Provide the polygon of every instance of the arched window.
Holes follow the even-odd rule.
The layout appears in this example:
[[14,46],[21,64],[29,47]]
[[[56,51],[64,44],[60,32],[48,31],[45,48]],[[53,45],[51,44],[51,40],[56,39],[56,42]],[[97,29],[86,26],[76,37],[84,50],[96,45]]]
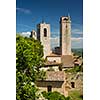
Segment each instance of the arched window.
[[62,19],[65,21],[67,21],[67,18]]
[[47,37],[47,30],[48,29],[44,28],[44,37]]

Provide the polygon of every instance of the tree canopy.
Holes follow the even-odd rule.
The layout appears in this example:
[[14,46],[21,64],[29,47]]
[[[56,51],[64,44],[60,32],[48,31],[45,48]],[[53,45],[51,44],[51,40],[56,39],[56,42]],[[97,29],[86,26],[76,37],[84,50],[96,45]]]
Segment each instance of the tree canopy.
[[16,37],[16,99],[19,100],[35,100],[36,96],[37,98],[36,93],[37,89],[38,90],[35,85],[35,82],[38,78],[39,77],[38,74],[40,71],[39,72],[38,67],[42,65],[43,63],[43,47],[39,41],[38,40],[34,40],[33,38],[24,37],[17,34]]
[[43,96],[48,100],[71,100],[71,98],[70,97],[66,97],[58,92],[54,91],[55,92],[48,92],[48,94],[45,90],[43,93],[42,91]]

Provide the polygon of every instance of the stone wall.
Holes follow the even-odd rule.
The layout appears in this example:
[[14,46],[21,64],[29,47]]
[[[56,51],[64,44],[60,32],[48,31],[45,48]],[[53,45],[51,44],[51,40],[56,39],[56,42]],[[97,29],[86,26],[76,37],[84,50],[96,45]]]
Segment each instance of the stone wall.
[[57,57],[56,55],[55,57],[49,56],[48,58],[47,56],[47,61],[59,63],[61,63],[61,57],[59,56]]
[[[81,72],[77,72],[79,73],[67,73],[66,76],[66,89],[69,91],[77,90],[81,92],[83,92],[83,73]],[[74,88],[72,85],[73,82]]]
[[52,86],[52,92],[56,91],[61,93],[62,94],[66,96],[68,96],[68,91],[65,91],[65,82],[55,81],[56,82],[50,81],[52,82],[45,81],[41,81],[36,83],[38,88],[42,91],[40,92],[44,91],[48,92],[48,91],[47,87],[50,86]]

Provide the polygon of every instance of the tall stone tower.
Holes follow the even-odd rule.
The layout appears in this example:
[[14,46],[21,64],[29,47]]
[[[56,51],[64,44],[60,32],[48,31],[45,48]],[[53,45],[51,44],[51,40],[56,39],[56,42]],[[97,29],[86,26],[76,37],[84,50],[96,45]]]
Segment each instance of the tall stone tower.
[[48,54],[49,56],[51,51],[50,44],[50,24],[45,24],[47,23],[43,22],[37,25],[37,39],[42,43],[43,47],[44,55],[44,59]]
[[70,16],[66,17],[65,15],[65,17],[61,17],[60,20],[60,40],[61,54],[64,55],[71,55],[71,23]]

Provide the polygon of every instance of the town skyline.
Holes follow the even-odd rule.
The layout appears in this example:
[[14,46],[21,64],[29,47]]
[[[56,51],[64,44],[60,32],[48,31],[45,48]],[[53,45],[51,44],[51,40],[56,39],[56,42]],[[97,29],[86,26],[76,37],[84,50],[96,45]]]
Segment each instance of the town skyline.
[[31,34],[29,32],[36,29],[37,24],[41,22],[43,20],[47,23],[49,23],[51,28],[51,45],[52,47],[59,46],[59,39],[60,31],[60,27],[59,23],[61,15],[62,16],[68,16],[68,13],[71,17],[72,25],[72,39],[71,37],[72,43],[72,48],[83,48],[83,17],[82,12],[83,14],[82,0],[73,1],[71,0],[58,0],[60,1],[54,0],[37,0],[39,1],[33,0],[29,0],[31,1],[25,0],[27,1],[21,0],[16,0],[16,31],[17,33],[21,33],[25,35]]

